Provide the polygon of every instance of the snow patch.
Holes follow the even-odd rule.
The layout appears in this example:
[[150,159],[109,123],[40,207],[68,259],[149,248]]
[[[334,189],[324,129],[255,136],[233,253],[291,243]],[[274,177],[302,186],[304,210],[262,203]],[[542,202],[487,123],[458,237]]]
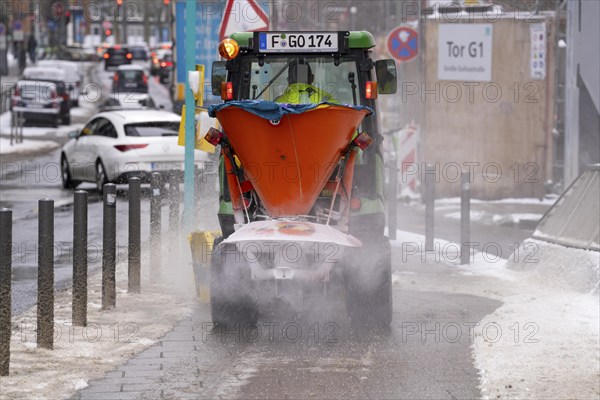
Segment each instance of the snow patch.
[[16,143],[10,144],[10,139],[0,138],[0,154],[4,154],[25,153],[37,151],[51,150],[60,147],[58,143],[52,141],[38,140],[30,140],[24,139],[22,143]]

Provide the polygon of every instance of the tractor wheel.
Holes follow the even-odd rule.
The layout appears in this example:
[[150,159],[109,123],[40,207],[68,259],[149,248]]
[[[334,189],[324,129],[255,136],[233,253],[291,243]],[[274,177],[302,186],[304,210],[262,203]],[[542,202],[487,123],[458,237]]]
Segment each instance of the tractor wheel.
[[351,250],[347,252],[348,257],[345,271],[346,289],[346,299],[347,313],[352,327],[357,330],[372,329],[388,329],[391,323],[393,312],[391,270],[391,247],[388,237],[379,236],[379,240],[364,242],[364,247]]
[[211,261],[210,282],[210,295],[211,315],[213,323],[220,326],[239,329],[256,324],[258,317],[258,307],[252,294],[253,284],[250,275],[250,267],[243,259],[242,255],[236,252],[235,246],[226,244],[219,245],[223,239],[219,238],[215,240]]

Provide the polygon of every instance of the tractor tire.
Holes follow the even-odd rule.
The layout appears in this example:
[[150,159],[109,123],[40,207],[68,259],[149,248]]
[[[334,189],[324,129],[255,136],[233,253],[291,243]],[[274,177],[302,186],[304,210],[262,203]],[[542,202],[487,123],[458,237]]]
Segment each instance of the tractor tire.
[[380,236],[378,240],[363,241],[364,248],[350,249],[346,255],[348,256],[345,270],[347,315],[350,320],[351,327],[356,330],[389,329],[392,320],[393,310],[391,269],[391,246],[388,237]]
[[213,323],[218,326],[239,329],[250,326],[255,325],[258,318],[258,306],[252,293],[253,289],[253,283],[250,276],[250,268],[241,255],[236,253],[235,246],[229,245],[219,245],[223,238],[215,239],[211,260],[210,281],[210,297],[211,315]]

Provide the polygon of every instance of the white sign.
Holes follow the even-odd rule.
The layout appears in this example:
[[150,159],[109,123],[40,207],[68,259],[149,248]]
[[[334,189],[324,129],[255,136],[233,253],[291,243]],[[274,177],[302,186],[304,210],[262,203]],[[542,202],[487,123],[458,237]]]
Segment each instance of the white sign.
[[13,40],[16,41],[24,41],[24,36],[23,25],[21,21],[17,20],[13,22]]
[[269,26],[269,18],[260,6],[256,0],[227,0],[219,32],[220,41],[234,32],[242,32],[267,30]]
[[531,39],[530,44],[531,49],[530,66],[530,78],[534,80],[541,80],[545,79],[546,73],[546,28],[545,23],[536,23],[530,25],[530,35]]
[[473,81],[491,81],[492,59],[493,28],[491,24],[440,24],[438,35],[438,80]]
[[259,51],[272,53],[283,52],[336,52],[338,49],[338,38],[337,33],[326,32],[312,33],[294,33],[287,32],[283,33],[259,33]]

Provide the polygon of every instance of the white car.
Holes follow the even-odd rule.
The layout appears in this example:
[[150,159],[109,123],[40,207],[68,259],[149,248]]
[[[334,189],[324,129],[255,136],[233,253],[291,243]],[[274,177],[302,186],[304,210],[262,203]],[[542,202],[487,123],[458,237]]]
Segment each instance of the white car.
[[[140,177],[143,183],[148,183],[152,172],[158,172],[164,175],[176,174],[179,178],[183,174],[184,160],[184,147],[178,145],[178,135],[180,116],[174,113],[158,110],[123,110],[98,113],[86,124],[82,130],[69,133],[70,140],[63,146],[60,158],[63,184],[64,188],[74,188],[81,182],[94,182],[100,194],[105,183],[126,183],[132,177]],[[201,167],[208,154],[196,150],[195,158],[196,166]]]
[[79,99],[83,82],[83,73],[80,64],[72,61],[60,60],[41,60],[37,62],[37,66],[41,68],[47,68],[47,67],[65,70],[67,82],[72,85],[72,89],[70,93],[71,97],[71,106],[79,106]]

